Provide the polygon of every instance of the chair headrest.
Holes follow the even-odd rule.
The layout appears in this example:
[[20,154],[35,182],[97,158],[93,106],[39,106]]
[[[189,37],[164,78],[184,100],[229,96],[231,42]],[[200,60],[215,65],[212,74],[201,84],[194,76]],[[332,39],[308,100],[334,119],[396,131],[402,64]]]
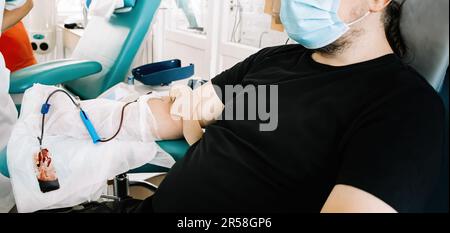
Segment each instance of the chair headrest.
[[425,77],[428,81],[437,91],[441,89],[449,63],[449,0],[395,0],[399,2],[405,1],[403,8],[401,23],[401,29],[407,45],[409,54],[405,59],[406,62],[418,71],[421,75]]

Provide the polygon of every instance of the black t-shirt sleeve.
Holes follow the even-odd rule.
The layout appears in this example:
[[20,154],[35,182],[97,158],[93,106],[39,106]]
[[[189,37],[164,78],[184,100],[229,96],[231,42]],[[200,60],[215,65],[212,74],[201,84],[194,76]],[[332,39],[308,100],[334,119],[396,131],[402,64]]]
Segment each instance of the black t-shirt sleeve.
[[366,113],[356,120],[345,142],[341,145],[342,161],[338,177],[337,184],[349,185],[367,192],[379,198],[399,212],[422,212],[435,186],[443,156],[444,120],[444,112],[442,102],[431,88],[407,88],[383,99],[378,103],[374,103]]
[[224,104],[230,100],[228,99],[223,99],[225,91],[225,86],[234,86],[242,84],[243,79],[256,64],[265,56],[271,53],[274,48],[265,48],[247,58],[243,61],[237,64],[229,69],[224,71],[211,80],[211,81],[215,88],[216,92],[221,99]]

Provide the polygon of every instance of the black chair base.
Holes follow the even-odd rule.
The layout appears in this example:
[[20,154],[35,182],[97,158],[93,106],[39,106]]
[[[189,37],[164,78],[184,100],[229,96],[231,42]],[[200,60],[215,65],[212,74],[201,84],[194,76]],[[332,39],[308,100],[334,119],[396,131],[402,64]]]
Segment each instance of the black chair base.
[[130,181],[127,174],[125,173],[115,177],[113,185],[114,187],[114,196],[103,195],[102,198],[115,200],[117,201],[121,201],[127,199],[131,199],[130,194],[130,187],[140,187],[148,189],[150,191],[155,192],[158,188],[157,186],[148,182],[142,181]]

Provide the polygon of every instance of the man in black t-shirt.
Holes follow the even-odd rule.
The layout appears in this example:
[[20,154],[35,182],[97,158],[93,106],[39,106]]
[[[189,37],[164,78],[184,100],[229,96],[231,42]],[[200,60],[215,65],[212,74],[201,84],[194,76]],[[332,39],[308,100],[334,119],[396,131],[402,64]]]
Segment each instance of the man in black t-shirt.
[[[431,86],[415,71],[403,63],[400,58],[405,52],[399,30],[400,4],[389,0],[380,1],[370,0],[313,1],[283,0],[282,19],[288,33],[298,44],[264,49],[216,77],[192,94],[194,112],[180,115],[185,120],[183,127],[193,130],[205,127],[205,133],[200,132],[189,141],[193,145],[184,158],[175,165],[152,198],[148,199],[139,207],[140,211],[151,212],[321,212],[422,212],[435,186],[443,154],[444,112],[441,101]],[[227,87],[275,86],[275,91],[268,94],[266,105],[277,112],[276,119],[235,119],[226,117],[226,111],[239,103],[244,103],[247,118],[255,108],[250,107],[251,96],[259,96],[261,90],[257,88],[227,97]],[[271,121],[277,126],[269,130],[261,130],[261,126]],[[179,101],[183,100],[183,90],[172,94]],[[222,120],[208,120],[212,116],[223,115]],[[186,119],[195,115],[200,121]],[[308,15],[309,21],[300,16]],[[322,21],[332,22],[329,26]]]

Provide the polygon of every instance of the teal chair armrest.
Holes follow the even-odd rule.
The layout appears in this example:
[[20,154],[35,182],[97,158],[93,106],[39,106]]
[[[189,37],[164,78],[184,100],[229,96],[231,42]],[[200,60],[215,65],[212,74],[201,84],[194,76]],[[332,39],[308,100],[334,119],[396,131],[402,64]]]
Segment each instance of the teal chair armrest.
[[[173,157],[175,161],[179,161],[183,159],[185,156],[190,146],[184,139],[182,140],[178,140],[160,141],[156,143],[161,147],[162,151],[163,150]],[[128,172],[129,173],[161,173],[168,172],[170,169],[150,164],[145,164],[145,165],[136,169],[134,169]]]
[[11,74],[10,87],[10,94],[20,94],[25,92],[29,88],[37,83],[45,85],[56,85],[83,78],[98,73],[103,69],[100,63],[93,61],[65,59],[67,60],[59,60],[35,65],[15,72]]
[[5,148],[2,150],[0,150],[0,174],[8,178],[10,177],[10,176],[7,164],[7,153],[6,155],[7,149]]
[[173,157],[175,161],[179,161],[179,160],[183,159],[190,146],[189,145],[186,141],[186,140],[182,139],[184,140],[178,140],[160,141],[156,143],[166,152]]

